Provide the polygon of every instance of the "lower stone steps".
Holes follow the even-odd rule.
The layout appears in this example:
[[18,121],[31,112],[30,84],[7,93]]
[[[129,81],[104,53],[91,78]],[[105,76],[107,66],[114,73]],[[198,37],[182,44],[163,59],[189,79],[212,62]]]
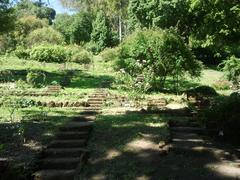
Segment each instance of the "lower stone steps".
[[64,140],[73,139],[71,140],[77,139],[75,140],[80,139],[87,139],[89,136],[89,131],[79,131],[81,132],[70,131],[62,132],[62,131],[56,134],[56,139],[60,139]]
[[48,148],[75,148],[82,147],[86,146],[86,139],[81,139],[83,140],[55,140],[51,142],[48,146]]
[[90,152],[87,149],[83,148],[48,148],[42,152],[41,157],[56,157],[54,158],[58,157],[62,157],[63,158],[68,157],[72,158],[70,157],[81,157],[81,155],[83,155],[84,152],[86,154]]
[[76,168],[81,161],[81,158],[79,157],[74,157],[72,158],[68,157],[64,158],[60,157],[62,158],[49,158],[43,159],[39,161],[39,165],[40,169],[66,169],[70,170]]
[[74,178],[76,175],[76,170],[74,169],[68,170],[60,169],[56,170],[52,170],[46,169],[48,170],[42,170],[35,173],[34,173],[33,177],[34,175],[34,180],[74,180]]

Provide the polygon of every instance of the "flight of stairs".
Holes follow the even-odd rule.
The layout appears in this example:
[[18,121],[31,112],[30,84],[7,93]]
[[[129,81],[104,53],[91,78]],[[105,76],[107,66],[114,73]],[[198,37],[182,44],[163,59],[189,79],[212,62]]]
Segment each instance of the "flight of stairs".
[[108,93],[101,89],[95,92],[94,94],[89,96],[88,103],[90,106],[83,109],[80,116],[73,118],[73,120],[64,126],[59,128],[59,132],[55,135],[55,139],[43,150],[37,163],[38,171],[33,174],[34,180],[73,180],[78,179],[78,176],[81,169],[86,160],[90,150],[86,149],[86,148],[89,137],[93,128],[93,124],[95,119],[94,115],[100,112]]

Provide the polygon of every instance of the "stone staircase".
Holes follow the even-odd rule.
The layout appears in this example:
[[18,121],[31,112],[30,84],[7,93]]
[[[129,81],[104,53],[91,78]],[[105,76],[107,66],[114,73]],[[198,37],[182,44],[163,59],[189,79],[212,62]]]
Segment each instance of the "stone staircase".
[[41,153],[37,165],[38,171],[33,174],[34,180],[73,180],[77,179],[80,171],[87,158],[89,151],[86,147],[92,130],[95,117],[94,115],[100,112],[102,106],[108,94],[103,90],[97,90],[94,94],[89,96],[88,102],[90,106],[83,109],[80,116],[73,118],[71,122],[62,127],[60,127],[58,132],[55,136],[55,138]]
[[170,150],[174,152],[180,153],[197,151],[199,152],[204,150],[205,151],[207,147],[207,142],[205,139],[207,132],[204,128],[201,127],[199,123],[192,119],[191,119],[187,121],[170,121],[169,123],[171,135],[171,141]]

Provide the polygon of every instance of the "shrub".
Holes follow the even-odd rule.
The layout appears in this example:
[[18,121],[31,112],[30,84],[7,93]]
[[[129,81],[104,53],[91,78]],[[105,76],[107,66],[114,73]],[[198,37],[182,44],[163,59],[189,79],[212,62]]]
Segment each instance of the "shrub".
[[31,32],[27,38],[27,43],[30,47],[36,44],[48,43],[51,44],[62,44],[64,42],[64,38],[61,33],[57,31],[50,27],[45,27],[43,28],[37,29]]
[[214,81],[213,87],[217,90],[229,90],[230,89],[232,84],[228,81],[224,80],[220,80],[215,82]]
[[191,89],[188,90],[184,92],[188,93],[187,94],[191,96],[192,95],[198,95],[207,97],[212,96],[217,96],[218,94],[215,90],[215,89],[209,86],[198,86],[198,87]]
[[14,53],[18,58],[23,59],[28,59],[30,56],[30,50],[23,47],[17,47],[15,51],[14,52]]
[[83,64],[90,64],[92,60],[92,56],[91,53],[87,52],[89,51],[83,50],[82,51],[78,53],[73,55],[71,59],[71,61],[76,63]]
[[238,58],[234,56],[231,57],[227,60],[223,62],[224,67],[223,68],[224,71],[228,79],[229,80],[233,82],[233,84],[238,85],[239,85],[240,79],[240,58]]
[[105,62],[116,60],[118,56],[119,52],[119,48],[106,48],[105,50],[100,53],[100,54],[102,58]]
[[40,46],[36,46],[31,50],[30,54],[30,58],[41,62],[54,62],[61,63],[66,62],[68,57],[68,53],[67,53],[65,48],[63,46],[57,45],[38,45]]
[[166,81],[167,77],[171,77],[175,80],[187,73],[191,75],[191,77],[197,77],[200,75],[202,66],[200,62],[196,60],[190,49],[185,45],[181,37],[173,30],[155,30],[152,29],[148,30],[143,30],[135,32],[128,37],[124,40],[120,47],[119,53],[119,57],[116,64],[117,69],[124,69],[125,72],[129,74],[134,78],[141,74],[148,77],[148,82],[154,90],[163,89]]
[[97,48],[98,50],[97,44],[92,41],[89,42],[84,45],[86,46],[84,46],[87,51],[92,52],[95,56],[98,52]]
[[218,130],[217,132],[223,131],[223,137],[224,139],[234,141],[240,143],[240,138],[239,140],[240,134],[240,130],[239,132],[240,126],[240,119],[239,121],[240,113],[239,109],[240,105],[240,96],[238,95],[231,95],[233,96],[226,97],[221,100],[219,100],[212,106],[207,110],[204,113],[204,122],[207,128],[211,129],[213,128]]
[[44,85],[46,78],[46,77],[45,73],[44,73],[40,71],[32,71],[28,72],[28,73],[26,78],[28,83],[34,87],[40,87]]

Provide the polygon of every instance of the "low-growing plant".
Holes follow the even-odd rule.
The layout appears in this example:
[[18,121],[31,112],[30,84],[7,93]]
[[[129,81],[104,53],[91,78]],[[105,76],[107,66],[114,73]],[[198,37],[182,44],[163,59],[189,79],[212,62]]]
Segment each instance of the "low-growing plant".
[[59,45],[41,45],[33,47],[30,53],[30,58],[34,60],[36,60],[42,62],[52,62],[61,63],[66,62],[68,58],[68,54],[66,50],[63,46]]
[[119,55],[119,48],[107,48],[103,50],[100,54],[100,55],[105,62],[113,61],[117,59]]
[[30,47],[37,44],[47,43],[52,44],[62,44],[64,42],[64,38],[61,33],[57,31],[50,27],[45,27],[34,30],[30,33],[27,38],[27,45]]
[[239,109],[240,105],[240,94],[235,94],[237,95],[232,95],[228,97],[223,98],[215,102],[209,109],[205,110],[203,118],[205,124],[207,128],[212,129],[217,129],[217,132],[221,132],[221,134],[217,134],[215,135],[220,135],[225,139],[232,141],[234,141],[239,143],[240,131],[239,132],[240,124],[240,119],[239,121],[240,113]]
[[223,66],[224,64],[223,70],[225,73],[228,79],[229,80],[233,82],[233,84],[238,85],[239,85],[240,81],[240,58],[234,57],[236,56],[231,56],[230,58],[222,63]]
[[14,52],[14,53],[18,58],[23,59],[29,59],[30,55],[30,50],[20,46],[18,47],[17,47],[15,51]]
[[28,73],[26,78],[28,83],[34,87],[40,87],[44,85],[45,84],[46,76],[44,72],[38,71],[32,71],[28,72]]
[[86,50],[84,50],[80,51],[80,52],[73,55],[71,59],[71,61],[76,63],[83,64],[90,64],[92,60],[92,54],[90,53]]

